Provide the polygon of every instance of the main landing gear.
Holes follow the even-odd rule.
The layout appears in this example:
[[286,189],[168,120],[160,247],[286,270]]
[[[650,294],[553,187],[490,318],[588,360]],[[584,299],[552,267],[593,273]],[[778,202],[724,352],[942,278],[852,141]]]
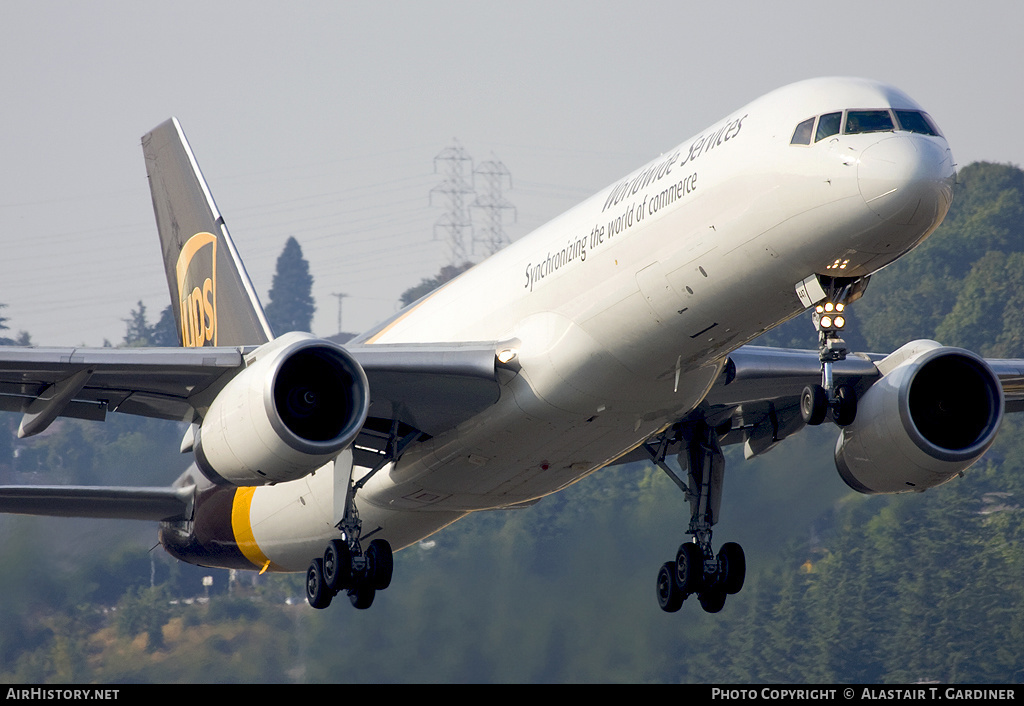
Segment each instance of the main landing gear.
[[335,595],[345,590],[352,605],[358,609],[370,608],[376,593],[389,587],[393,572],[393,555],[391,545],[382,538],[373,539],[363,552],[362,542],[377,532],[378,528],[364,535],[355,500],[356,495],[375,474],[390,463],[396,463],[407,448],[421,436],[421,432],[394,420],[389,423],[365,425],[362,432],[365,445],[360,465],[371,469],[356,482],[353,478],[354,459],[352,450],[344,452],[335,459],[334,467],[336,515],[341,514],[341,520],[335,525],[342,535],[328,543],[321,558],[314,559],[307,570],[306,581],[307,600],[312,607],[320,609],[328,607]]
[[[741,546],[732,542],[723,544],[716,556],[712,547],[712,525],[716,523],[720,505],[725,463],[716,431],[703,420],[691,422],[682,422],[658,439],[645,445],[653,460],[685,494],[691,508],[691,520],[687,532],[694,538],[679,547],[674,561],[664,563],[658,573],[657,594],[659,605],[666,612],[677,612],[687,597],[696,594],[703,610],[715,614],[723,608],[727,595],[738,593],[743,586],[745,575],[745,558]],[[681,442],[682,449],[677,456],[681,468],[687,468],[688,479],[682,478],[665,460],[668,450]]]
[[846,322],[845,313],[846,306],[845,301],[854,291],[858,297],[867,283],[862,280],[840,288],[835,288],[824,302],[817,304],[812,319],[818,333],[819,345],[819,356],[822,372],[822,384],[804,387],[800,402],[800,412],[805,423],[813,426],[820,425],[829,415],[835,424],[841,427],[851,424],[855,419],[857,408],[856,392],[851,385],[836,385],[833,378],[833,362],[845,360],[848,351],[841,334]]
[[346,591],[352,605],[359,609],[369,608],[378,590],[384,590],[390,585],[393,569],[392,551],[388,541],[381,539],[372,540],[364,553],[360,551],[358,541],[354,542],[355,554],[352,544],[344,539],[334,539],[327,545],[323,558],[314,559],[307,571],[306,584],[307,600],[312,607],[319,609],[327,608],[336,594]]
[[340,457],[335,463],[335,474],[344,473],[346,486],[343,517],[337,525],[342,537],[330,541],[324,551],[323,557],[314,559],[307,570],[306,579],[306,592],[309,605],[318,609],[327,608],[338,593],[345,591],[352,605],[358,609],[368,609],[372,604],[377,591],[386,589],[390,585],[393,572],[393,555],[391,546],[385,539],[371,540],[364,553],[361,546],[362,526],[355,503],[355,493],[359,486],[351,480],[352,463],[349,455],[344,463]]

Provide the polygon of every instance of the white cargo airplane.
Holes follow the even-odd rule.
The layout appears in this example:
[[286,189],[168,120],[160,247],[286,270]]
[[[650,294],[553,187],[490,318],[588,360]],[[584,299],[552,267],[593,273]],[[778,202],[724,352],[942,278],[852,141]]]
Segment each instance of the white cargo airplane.
[[[746,561],[737,543],[711,548],[724,472],[722,445],[741,442],[750,458],[806,425],[830,419],[841,427],[834,460],[850,487],[865,493],[919,492],[952,479],[982,456],[996,436],[1005,408],[1016,412],[1024,398],[1024,361],[987,361],[967,351],[916,340],[888,356],[845,355],[842,308],[861,296],[871,274],[908,252],[936,229],[950,206],[956,169],[947,143],[930,117],[899,89],[860,79],[826,78],[786,86],[742,107],[343,347],[304,333],[274,337],[183,132],[173,118],[142,138],[169,285],[184,347],[173,349],[0,349],[0,408],[22,412],[21,436],[38,433],[59,416],[101,419],[110,411],[191,422],[181,446],[196,462],[171,488],[8,487],[0,489],[0,512],[160,520],[160,542],[175,558],[207,566],[307,573],[307,599],[321,609],[342,591],[361,609],[392,581],[392,554],[476,510],[525,506],[609,465],[647,458],[666,471],[691,503],[691,537],[658,572],[657,595],[662,609],[674,612],[690,594],[712,613],[743,585]],[[820,346],[816,352],[743,346],[757,335],[813,307]]]

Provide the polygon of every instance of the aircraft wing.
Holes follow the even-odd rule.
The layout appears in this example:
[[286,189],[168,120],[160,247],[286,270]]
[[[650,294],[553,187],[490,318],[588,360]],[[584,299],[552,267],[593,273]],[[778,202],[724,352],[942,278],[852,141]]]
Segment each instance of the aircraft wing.
[[[103,420],[108,411],[188,422],[199,421],[200,414],[191,401],[200,393],[221,387],[243,366],[248,347],[168,348],[35,348],[1,347],[0,352],[0,410],[23,413],[21,437],[41,432],[58,416]],[[429,436],[440,434],[496,402],[499,396],[495,343],[488,343],[410,345],[356,345],[347,349],[366,371],[371,396],[370,417],[374,425],[398,422]]]
[[[188,422],[199,421],[200,411],[193,405],[192,396],[220,388],[243,367],[248,348],[141,348],[113,349],[0,347],[0,410],[23,413],[19,436],[38,434],[59,416],[103,421],[108,411]],[[494,343],[352,346],[349,350],[366,372],[371,396],[369,417],[353,443],[356,462],[369,468],[393,457],[392,445],[399,435],[405,444],[442,433],[498,401],[500,393]],[[168,522],[191,517],[193,488],[154,487],[2,486],[0,490],[0,513],[74,517],[107,517]]]
[[[751,458],[772,449],[776,444],[805,426],[800,411],[800,397],[805,386],[821,383],[821,366],[817,351],[751,346],[743,346],[730,354],[719,378],[700,407],[692,413],[717,429],[729,429],[718,438],[722,445],[743,444],[746,458]],[[843,361],[836,362],[833,369],[836,384],[850,384],[860,396],[883,376],[888,356],[881,354],[851,354]],[[1024,412],[1024,360],[1008,359],[986,359],[987,363],[1001,382],[1005,412]],[[650,459],[650,453],[641,447],[615,461],[619,463]]]
[[[719,438],[722,445],[743,443],[747,459],[767,451],[780,441],[805,426],[800,411],[800,397],[805,385],[821,384],[821,365],[817,351],[744,346],[730,354],[721,376],[708,395],[702,409],[704,416],[712,426],[720,427],[731,419],[730,431]],[[833,368],[836,384],[851,384],[860,395],[882,376],[874,362],[884,356],[849,355],[846,360],[835,363]]]
[[190,485],[182,487],[108,487],[86,486],[0,486],[0,513],[7,513],[50,516],[130,519],[152,521],[169,521],[191,519],[195,486]]
[[108,410],[143,416],[191,422],[194,414],[188,397],[205,389],[242,365],[243,351],[236,348],[125,348],[34,348],[2,347],[0,351],[0,410],[24,413],[20,436],[28,436],[43,430],[58,416],[103,420]]

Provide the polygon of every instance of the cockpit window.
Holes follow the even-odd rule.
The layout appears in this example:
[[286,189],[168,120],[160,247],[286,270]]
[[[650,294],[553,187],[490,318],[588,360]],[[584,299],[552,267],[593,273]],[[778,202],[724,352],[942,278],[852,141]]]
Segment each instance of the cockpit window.
[[895,129],[892,118],[888,110],[852,110],[848,112],[844,134],[855,134],[891,131]]
[[815,118],[812,117],[798,124],[791,140],[791,144],[809,145],[811,140],[811,136]]
[[940,134],[935,126],[927,115],[919,111],[907,110],[895,110],[896,117],[902,130],[917,133],[934,136],[940,136]]
[[825,138],[840,133],[840,128],[842,115],[841,111],[820,116],[815,136],[815,142],[819,141]]
[[872,109],[868,110],[852,110],[831,112],[807,119],[798,124],[791,139],[791,145],[810,145],[812,138],[815,143],[842,132],[843,135],[902,131],[938,137],[943,136],[928,114],[918,110],[900,109]]

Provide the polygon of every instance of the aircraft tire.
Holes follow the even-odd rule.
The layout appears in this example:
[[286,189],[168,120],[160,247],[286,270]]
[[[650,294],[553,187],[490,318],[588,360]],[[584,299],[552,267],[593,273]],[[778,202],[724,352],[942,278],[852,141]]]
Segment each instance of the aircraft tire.
[[386,540],[376,539],[370,542],[366,552],[366,556],[370,569],[367,579],[370,586],[377,590],[384,590],[390,585],[393,573],[393,553],[390,545]]
[[837,401],[833,413],[833,418],[836,424],[841,427],[847,426],[853,422],[856,416],[857,408],[857,399],[855,390],[850,385],[841,385],[836,388]]
[[364,584],[349,589],[348,596],[351,603],[354,608],[362,610],[368,609],[374,601],[376,590],[373,586]]
[[727,594],[736,594],[741,590],[745,577],[745,555],[740,545],[733,542],[724,543],[719,552],[718,557],[722,573],[721,589]]
[[800,400],[800,410],[802,418],[807,425],[814,426],[820,425],[824,420],[828,411],[828,399],[826,394],[824,388],[819,385],[811,385],[805,387],[802,392]]
[[316,609],[324,609],[329,606],[333,597],[333,592],[328,588],[324,577],[323,568],[323,560],[319,558],[314,559],[307,571],[306,584],[306,594],[307,600],[310,606]]
[[704,583],[704,556],[699,546],[691,541],[680,545],[676,558],[676,579],[678,588],[685,596],[699,591]]
[[719,612],[723,609],[727,595],[719,586],[715,588],[702,592],[698,595],[699,601],[703,609],[709,613],[715,613]]
[[336,539],[329,542],[324,552],[323,565],[324,578],[329,589],[336,593],[347,588],[351,580],[351,569],[352,565],[351,552],[346,541]]
[[685,597],[676,580],[676,570],[675,563],[670,561],[665,563],[659,571],[657,582],[657,595],[660,608],[666,612],[677,612],[681,607]]

